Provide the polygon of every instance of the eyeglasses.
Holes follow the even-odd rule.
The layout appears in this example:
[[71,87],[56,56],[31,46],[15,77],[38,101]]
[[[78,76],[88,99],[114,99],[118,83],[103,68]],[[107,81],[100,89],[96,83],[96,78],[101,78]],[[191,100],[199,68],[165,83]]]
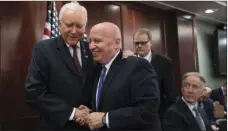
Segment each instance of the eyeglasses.
[[140,46],[144,46],[150,41],[143,41],[139,42],[134,42],[132,43],[136,46],[142,45]]

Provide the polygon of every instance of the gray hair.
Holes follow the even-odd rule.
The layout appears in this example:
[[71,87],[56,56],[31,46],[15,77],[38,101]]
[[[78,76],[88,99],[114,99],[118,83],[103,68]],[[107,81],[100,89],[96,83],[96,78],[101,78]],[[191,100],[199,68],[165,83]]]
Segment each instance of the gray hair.
[[199,73],[197,72],[188,72],[184,74],[182,78],[182,84],[183,82],[186,78],[190,76],[194,76],[198,77],[201,81],[202,82],[202,86],[205,86],[206,82],[205,78]]
[[66,10],[70,9],[69,10],[77,11],[80,10],[84,12],[85,18],[85,22],[86,20],[85,24],[86,26],[87,20],[87,11],[85,7],[80,5],[78,2],[74,1],[75,2],[68,3],[64,5],[63,6],[60,10],[59,17],[59,19],[60,21],[63,16],[63,14]]

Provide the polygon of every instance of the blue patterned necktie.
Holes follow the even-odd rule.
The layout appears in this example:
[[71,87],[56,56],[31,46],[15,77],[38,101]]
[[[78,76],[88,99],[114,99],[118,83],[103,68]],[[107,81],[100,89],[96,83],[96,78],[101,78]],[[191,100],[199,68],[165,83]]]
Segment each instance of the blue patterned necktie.
[[97,99],[96,104],[96,111],[98,111],[98,108],[100,97],[103,84],[104,83],[106,70],[107,70],[105,66],[102,66],[102,71],[101,71],[98,85],[97,90],[97,96],[96,101]]

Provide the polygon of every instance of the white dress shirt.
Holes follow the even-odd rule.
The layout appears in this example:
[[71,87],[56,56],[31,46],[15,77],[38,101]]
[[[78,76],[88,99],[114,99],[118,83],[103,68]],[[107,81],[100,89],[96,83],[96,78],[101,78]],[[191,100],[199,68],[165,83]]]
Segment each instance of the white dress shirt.
[[[115,55],[108,63],[104,65],[106,69],[105,77],[106,77],[111,66],[113,62],[118,55],[120,51],[118,51]],[[106,114],[106,124],[107,128],[111,128],[109,126],[109,122],[108,111]],[[97,101],[98,89],[96,92],[96,101]],[[99,86],[100,78],[99,81],[97,85],[97,90],[98,88],[98,84]],[[96,102],[96,107],[97,105],[97,104]]]
[[144,58],[145,59],[150,62],[151,62],[152,58],[152,52],[150,51],[146,56],[142,57],[138,55],[138,57]]
[[[81,53],[80,46],[80,42],[78,42],[76,46],[78,60],[81,67],[82,65]],[[72,45],[70,45],[66,43],[66,44],[71,55],[73,58],[73,48],[70,46]],[[75,112],[76,112],[76,108],[73,108],[73,110],[70,116],[69,120],[73,120]]]
[[194,104],[191,104],[185,101],[185,100],[182,96],[182,99],[186,104],[194,116],[196,117],[196,114],[194,110],[193,109],[193,108],[198,106],[198,102]]

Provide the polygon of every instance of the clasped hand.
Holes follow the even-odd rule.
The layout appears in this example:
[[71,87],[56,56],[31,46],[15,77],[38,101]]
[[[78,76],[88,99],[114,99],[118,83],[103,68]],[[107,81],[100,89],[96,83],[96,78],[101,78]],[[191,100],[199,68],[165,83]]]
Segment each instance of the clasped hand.
[[102,117],[103,119],[104,113],[102,112],[91,112],[93,111],[86,106],[82,105],[80,106],[76,109],[75,115],[75,119],[74,119],[76,123],[78,123],[82,126],[88,126],[91,130],[101,128],[103,126],[104,126],[102,122]]

